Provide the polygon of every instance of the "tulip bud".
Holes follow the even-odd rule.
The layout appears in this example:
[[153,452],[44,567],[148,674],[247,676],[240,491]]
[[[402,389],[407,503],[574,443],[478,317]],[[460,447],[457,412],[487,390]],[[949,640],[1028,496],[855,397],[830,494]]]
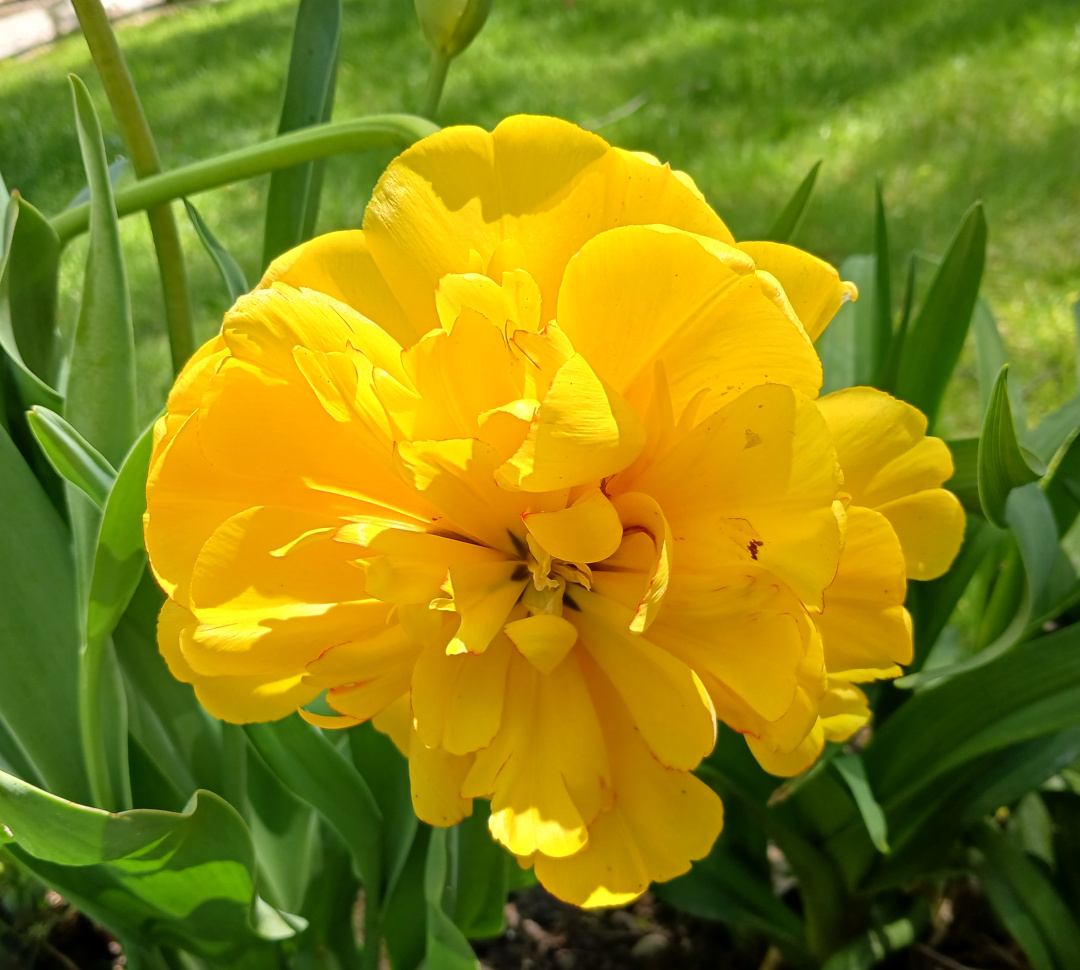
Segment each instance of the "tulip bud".
[[447,59],[455,58],[468,46],[485,23],[491,8],[492,0],[414,0],[416,12],[427,41],[437,55]]

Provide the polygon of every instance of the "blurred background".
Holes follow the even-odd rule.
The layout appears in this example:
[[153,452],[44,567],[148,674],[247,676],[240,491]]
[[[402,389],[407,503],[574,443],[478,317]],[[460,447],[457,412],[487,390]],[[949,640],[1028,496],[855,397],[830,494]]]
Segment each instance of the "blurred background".
[[[917,250],[923,285],[968,204],[985,201],[991,241],[982,292],[998,317],[1034,421],[1074,393],[1076,337],[1070,306],[1080,287],[1080,11],[1076,0],[635,0],[496,0],[490,20],[474,44],[451,68],[438,121],[493,126],[505,115],[521,112],[554,114],[591,128],[616,145],[648,151],[690,173],[739,239],[762,234],[816,160],[823,159],[817,190],[795,242],[838,265],[849,254],[870,250],[875,177],[883,179],[896,278],[901,278],[908,252]],[[167,168],[272,136],[277,126],[296,0],[220,0],[171,3],[120,22],[118,33]],[[0,63],[0,169],[6,182],[49,215],[65,206],[84,185],[66,74],[79,73],[95,95],[111,160],[121,152],[120,140],[82,38],[78,33]],[[347,0],[334,118],[419,108],[430,58],[409,0]],[[139,352],[141,419],[152,415],[170,380],[159,285],[146,218],[134,215],[123,222]],[[266,177],[196,197],[202,215],[254,283],[258,274]],[[319,230],[359,226],[373,184],[391,152],[333,158],[327,171]],[[214,333],[229,300],[181,210],[199,337]],[[979,418],[970,352],[948,401],[941,430],[945,437],[977,433]],[[74,314],[86,237],[67,248],[62,287]]]

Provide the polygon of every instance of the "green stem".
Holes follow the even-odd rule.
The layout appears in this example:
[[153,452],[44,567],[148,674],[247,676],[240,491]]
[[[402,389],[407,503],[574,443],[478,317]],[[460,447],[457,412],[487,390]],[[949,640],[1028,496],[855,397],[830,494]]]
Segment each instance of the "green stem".
[[[315,159],[350,152],[379,147],[405,147],[439,129],[426,119],[413,115],[376,115],[349,121],[327,123],[303,129],[251,146],[149,177],[116,192],[115,198],[118,215],[123,216],[177,199]],[[61,241],[65,242],[87,230],[89,219],[89,205],[84,203],[63,211],[50,220]]]
[[[137,178],[142,179],[160,173],[161,166],[155,142],[133,81],[101,0],[73,0],[77,16],[119,127],[122,138]],[[194,350],[194,334],[184,260],[177,225],[171,207],[166,204],[149,209],[148,216],[159,266],[174,371],[178,372]]]
[[441,99],[447,73],[451,58],[438,52],[434,52],[429,74],[428,81],[423,104],[422,113],[426,118],[434,119]]
[[382,937],[382,903],[381,896],[376,885],[376,891],[372,892],[365,886],[364,935],[364,943],[360,963],[361,970],[379,970],[381,963]]

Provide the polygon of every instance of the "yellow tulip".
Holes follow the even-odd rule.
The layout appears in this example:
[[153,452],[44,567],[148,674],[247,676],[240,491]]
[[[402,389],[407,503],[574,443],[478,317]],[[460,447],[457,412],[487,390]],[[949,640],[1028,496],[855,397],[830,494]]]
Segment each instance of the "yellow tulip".
[[[553,118],[511,117],[493,131],[451,127],[418,143],[392,162],[376,189],[361,230],[327,234],[280,257],[181,373],[158,427],[148,487],[147,544],[154,572],[169,598],[160,618],[160,651],[213,715],[234,722],[276,719],[295,711],[326,727],[373,720],[409,758],[415,810],[429,824],[452,825],[471,811],[472,798],[491,799],[490,831],[559,897],[583,905],[622,903],[708,853],[722,826],[721,801],[691,773],[714,745],[716,716],[745,734],[765,767],[783,774],[803,769],[827,737],[849,734],[869,716],[855,681],[894,675],[912,648],[903,602],[906,577],[938,575],[957,552],[964,518],[942,485],[952,467],[917,411],[869,388],[818,398],[822,370],[811,341],[853,289],[830,266],[790,246],[736,242],[687,176]],[[336,719],[303,709],[323,693]]]

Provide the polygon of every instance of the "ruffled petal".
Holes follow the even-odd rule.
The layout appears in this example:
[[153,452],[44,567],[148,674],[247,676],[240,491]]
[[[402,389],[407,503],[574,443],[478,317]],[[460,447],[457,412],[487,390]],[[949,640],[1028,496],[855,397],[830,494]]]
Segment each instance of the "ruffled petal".
[[815,397],[822,381],[820,362],[804,332],[789,320],[763,289],[747,256],[728,244],[659,226],[616,228],[593,238],[569,262],[559,296],[557,321],[576,349],[614,389],[625,395],[641,414],[650,395],[656,361],[664,363],[675,415],[680,414],[691,398],[703,388],[711,388],[706,407],[712,411],[751,386],[769,382],[786,384]]
[[817,340],[842,304],[857,297],[857,291],[853,283],[841,281],[837,270],[831,265],[796,247],[775,242],[761,241],[757,242],[741,242],[736,245],[753,259],[757,269],[768,273],[779,282],[810,339]]
[[[558,289],[567,260],[593,235],[621,224],[665,224],[731,242],[730,232],[697,193],[668,168],[609,147],[601,138],[555,118],[515,116],[502,121],[492,133],[466,126],[449,128],[418,142],[393,161],[377,186],[364,218],[365,240],[391,290],[410,319],[423,322],[422,332],[439,325],[434,303],[430,298],[443,275],[474,271],[473,252],[483,267],[496,274],[524,265],[539,285],[546,323],[554,314]],[[500,251],[511,240],[517,253],[508,261]]]
[[960,549],[966,525],[966,517],[962,506],[954,494],[944,489],[935,488],[920,491],[878,506],[878,510],[889,522],[899,539],[904,555],[908,576],[913,579],[926,580],[937,578],[948,570]]

